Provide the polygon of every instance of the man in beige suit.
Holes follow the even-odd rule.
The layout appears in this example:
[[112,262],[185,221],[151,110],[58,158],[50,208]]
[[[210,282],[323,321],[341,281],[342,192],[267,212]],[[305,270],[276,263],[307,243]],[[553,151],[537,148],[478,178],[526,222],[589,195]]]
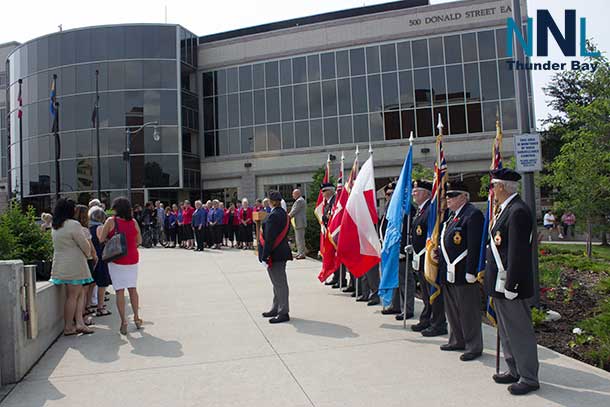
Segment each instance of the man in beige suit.
[[296,260],[305,259],[305,232],[307,224],[306,209],[306,203],[299,188],[292,191],[292,195],[295,200],[290,211],[289,216],[291,218],[291,222],[295,230],[295,236],[297,248],[297,253]]

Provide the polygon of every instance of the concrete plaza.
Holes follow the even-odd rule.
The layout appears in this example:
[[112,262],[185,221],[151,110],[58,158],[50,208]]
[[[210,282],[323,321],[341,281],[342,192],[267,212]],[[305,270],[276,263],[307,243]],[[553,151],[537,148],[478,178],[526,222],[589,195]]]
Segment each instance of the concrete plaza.
[[467,363],[459,361],[459,353],[440,351],[438,347],[446,338],[426,338],[403,328],[392,316],[381,316],[379,307],[369,307],[317,282],[320,263],[309,260],[288,263],[292,321],[272,326],[259,314],[270,307],[271,288],[268,276],[251,252],[228,250],[198,253],[175,249],[142,249],[139,286],[144,330],[138,331],[130,324],[128,336],[121,336],[113,298],[111,303],[112,316],[97,319],[95,335],[59,338],[23,381],[14,387],[2,403],[2,407],[73,406],[249,406],[443,406],[610,406],[610,374],[540,347],[542,390],[524,397],[512,397],[503,386],[491,381],[495,362],[495,331],[486,325],[484,332],[486,348],[483,358]]

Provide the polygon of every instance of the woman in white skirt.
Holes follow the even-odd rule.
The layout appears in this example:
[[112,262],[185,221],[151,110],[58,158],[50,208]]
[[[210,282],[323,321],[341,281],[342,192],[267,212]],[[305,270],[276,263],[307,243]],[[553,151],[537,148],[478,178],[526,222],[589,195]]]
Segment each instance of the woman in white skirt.
[[131,304],[134,316],[134,322],[138,330],[142,325],[142,321],[139,316],[139,298],[137,290],[137,279],[139,258],[138,247],[142,241],[140,229],[137,222],[132,216],[132,209],[130,201],[124,197],[118,197],[113,201],[112,206],[115,216],[109,217],[106,221],[100,234],[100,241],[103,242],[109,239],[117,232],[125,234],[128,254],[107,264],[113,287],[116,293],[116,302],[121,321],[120,333],[126,336],[128,324],[125,313],[125,305],[124,290],[128,289]]

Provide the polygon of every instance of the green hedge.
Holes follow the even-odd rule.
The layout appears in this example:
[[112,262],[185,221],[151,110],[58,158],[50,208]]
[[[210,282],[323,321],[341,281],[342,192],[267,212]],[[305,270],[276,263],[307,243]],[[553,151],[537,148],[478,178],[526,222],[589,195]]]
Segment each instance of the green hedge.
[[20,259],[26,264],[31,264],[37,261],[51,261],[53,254],[53,247],[50,233],[41,231],[40,227],[36,222],[35,210],[32,206],[28,207],[27,211],[23,212],[18,203],[12,202],[8,210],[0,215],[0,260],[9,260]]

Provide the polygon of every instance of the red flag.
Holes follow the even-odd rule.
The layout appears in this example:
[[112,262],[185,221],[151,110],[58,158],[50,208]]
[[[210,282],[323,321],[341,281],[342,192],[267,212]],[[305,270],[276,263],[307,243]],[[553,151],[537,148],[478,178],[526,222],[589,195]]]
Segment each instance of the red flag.
[[353,276],[358,278],[365,274],[374,266],[380,262],[381,246],[376,229],[377,217],[373,160],[372,155],[364,164],[350,192],[342,218],[340,234],[337,249],[338,260],[346,266]]
[[23,112],[22,111],[22,83],[20,79],[19,83],[18,98],[17,97],[18,103],[18,119],[22,119]]
[[[322,219],[324,211],[325,202],[322,190],[320,189],[315,208],[314,213],[319,222],[321,228],[320,233],[320,252],[323,257],[324,255],[324,241],[326,233],[326,227]],[[325,174],[322,183],[328,183],[330,179],[330,154],[326,164]]]

